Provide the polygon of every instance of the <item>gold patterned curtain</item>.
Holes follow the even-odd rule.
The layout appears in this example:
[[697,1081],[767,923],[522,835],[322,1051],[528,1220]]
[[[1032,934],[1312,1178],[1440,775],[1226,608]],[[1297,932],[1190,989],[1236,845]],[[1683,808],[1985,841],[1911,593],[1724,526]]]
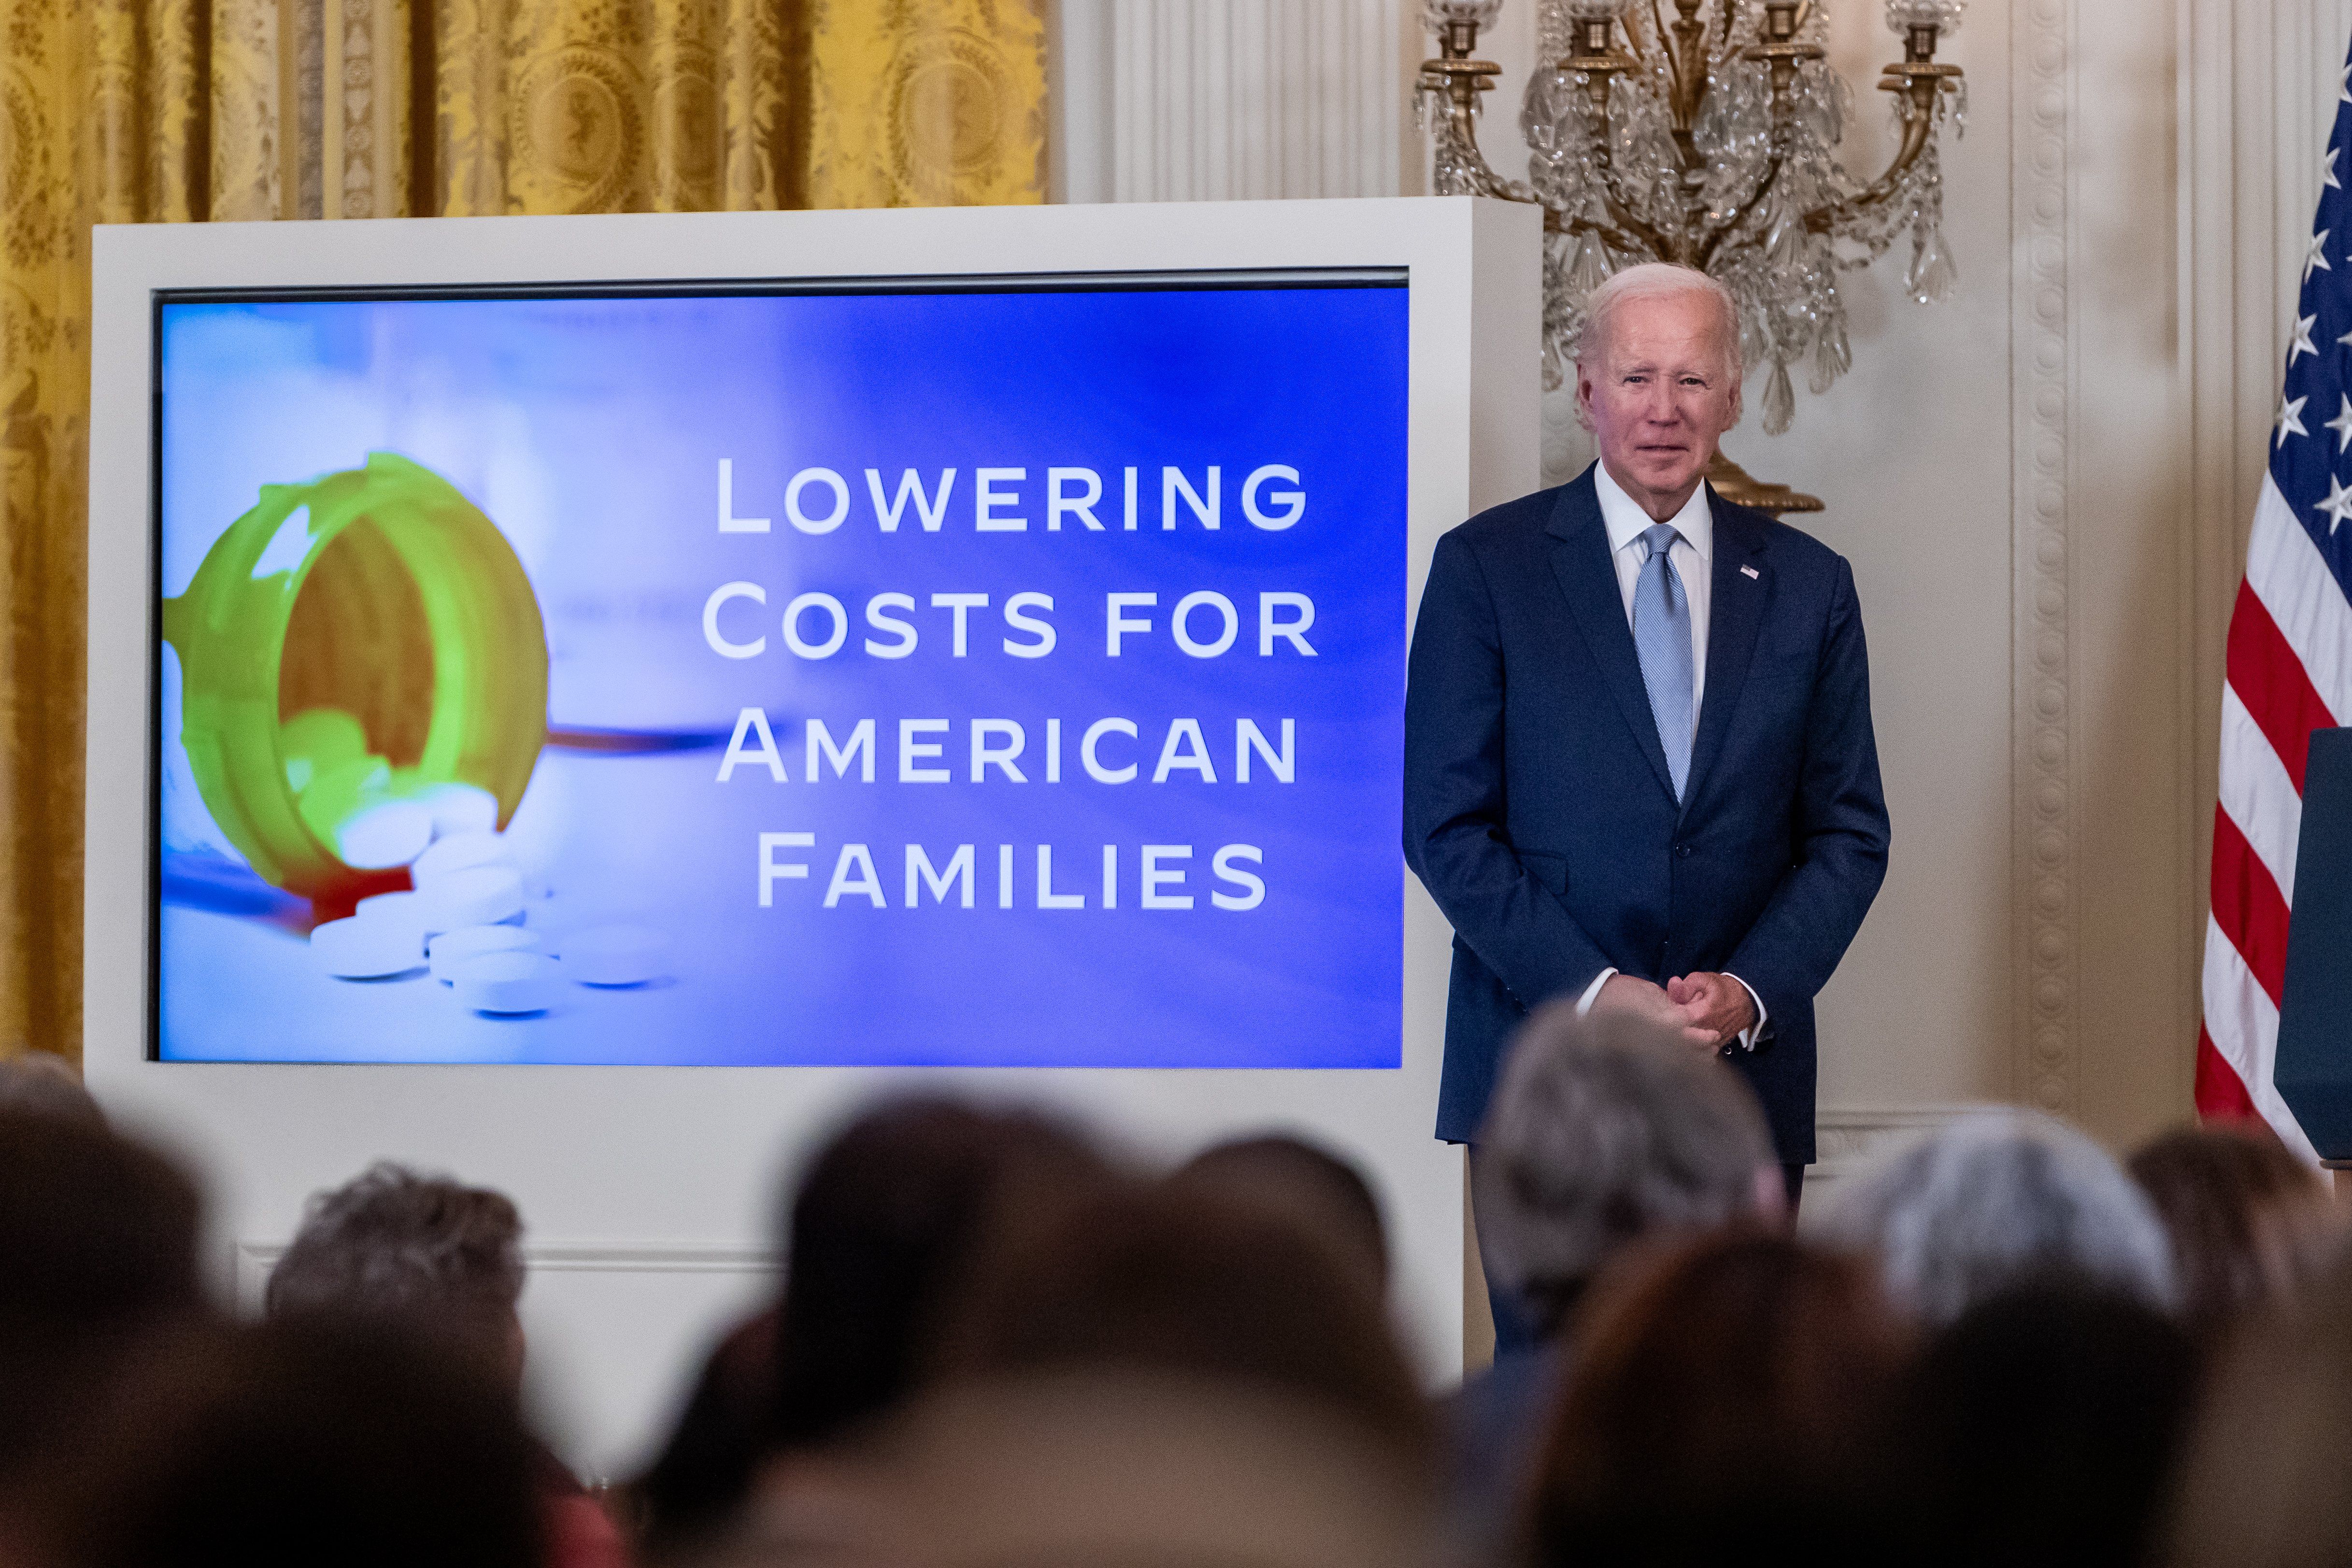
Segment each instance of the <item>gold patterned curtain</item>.
[[1045,186],[1045,0],[0,0],[0,450],[5,559],[0,574],[0,1057],[26,1047],[79,1056],[89,225],[98,223],[1042,202]]

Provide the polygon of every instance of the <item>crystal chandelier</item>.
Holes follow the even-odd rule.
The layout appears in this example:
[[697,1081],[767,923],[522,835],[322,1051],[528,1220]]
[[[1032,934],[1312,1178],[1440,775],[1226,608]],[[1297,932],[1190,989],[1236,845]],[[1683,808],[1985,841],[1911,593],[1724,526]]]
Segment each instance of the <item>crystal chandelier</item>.
[[[1866,185],[1850,176],[1834,155],[1852,110],[1850,89],[1824,62],[1825,5],[1820,0],[1672,0],[1672,21],[1660,0],[1538,0],[1542,57],[1526,89],[1520,123],[1531,153],[1528,180],[1505,180],[1489,167],[1475,141],[1481,100],[1501,68],[1473,58],[1479,31],[1494,23],[1502,0],[1425,0],[1425,20],[1439,40],[1440,58],[1424,62],[1415,90],[1417,118],[1433,137],[1433,187],[1438,195],[1476,195],[1538,204],[1545,209],[1543,365],[1547,390],[1564,384],[1590,291],[1619,268],[1657,259],[1699,268],[1726,284],[1739,305],[1746,363],[1769,373],[1762,401],[1766,433],[1785,433],[1795,413],[1792,368],[1805,363],[1813,393],[1825,392],[1852,363],[1838,273],[1871,264],[1907,232],[1911,244],[1904,290],[1922,304],[1948,297],[1956,275],[1941,233],[1940,127],[1964,132],[1967,98],[1960,68],[1933,58],[1939,37],[1958,26],[1965,0],[1885,0],[1886,23],[1904,43],[1905,59],[1884,68],[1899,145],[1885,173]],[[1780,492],[1779,510],[1817,510],[1781,487],[1758,487]]]

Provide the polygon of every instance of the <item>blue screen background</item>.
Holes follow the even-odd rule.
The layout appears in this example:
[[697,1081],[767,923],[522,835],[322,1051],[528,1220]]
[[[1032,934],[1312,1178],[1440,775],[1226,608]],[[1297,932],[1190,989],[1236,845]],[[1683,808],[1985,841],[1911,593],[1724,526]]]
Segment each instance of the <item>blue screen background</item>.
[[[529,917],[551,933],[622,920],[669,933],[668,974],[626,992],[572,987],[544,1015],[501,1019],[464,1012],[434,980],[337,982],[308,963],[305,908],[261,886],[210,817],[180,749],[176,654],[163,651],[160,1053],[167,1059],[1394,1068],[1400,1062],[1402,868],[1398,847],[1405,627],[1407,293],[1401,287],[167,304],[162,310],[162,591],[174,596],[264,483],[300,482],[394,450],[447,477],[500,528],[530,576],[549,630],[551,729],[658,736],[670,749],[623,753],[551,744],[509,832],[551,894]],[[896,493],[902,470],[958,470],[942,528],[877,528],[863,470]],[[1221,592],[1240,610],[1240,636],[1221,658],[1191,658],[1168,635],[1174,602],[1196,589]],[[796,658],[779,636],[782,605],[804,592],[830,593],[849,610],[848,641],[827,659]],[[811,717],[837,735],[876,721],[876,782],[806,775],[803,735]],[[903,899],[905,845],[944,865],[958,844],[975,846],[975,908]],[[784,485],[814,465],[839,471],[851,489],[846,521],[819,536],[788,525]],[[969,721],[982,717],[1023,725],[1026,783],[967,778]],[[1242,480],[1266,463],[1297,468],[1306,513],[1280,532],[1244,520]],[[1045,530],[1048,466],[1097,471],[1105,531]],[[1277,735],[1296,721],[1297,781],[1234,778],[1235,720]],[[865,603],[884,591],[914,596],[917,652],[891,660],[863,652]],[[1245,911],[1213,908],[1210,857],[1228,843],[1261,848],[1265,900]],[[1315,657],[1258,649],[1258,595],[1309,595]],[[1001,605],[1024,591],[1051,595],[1057,646],[1042,659],[1006,654]],[[950,784],[898,783],[899,719],[943,719]],[[1139,847],[1189,844],[1184,910],[1139,908]],[[1160,526],[1162,467],[1201,487],[1220,468],[1222,527]],[[714,776],[744,706],[768,715],[790,783],[753,763]],[[812,833],[806,879],[774,881],[772,907],[759,907],[760,833]],[[1077,737],[1103,717],[1133,721],[1140,739],[1107,742],[1105,761],[1139,764],[1134,783],[1099,784],[1078,764]],[[769,642],[757,658],[719,658],[702,632],[708,595],[740,580],[767,595],[724,610],[726,636]],[[1150,778],[1170,724],[1195,719],[1218,776]],[[1018,533],[975,529],[975,470],[1024,468],[1001,513],[1027,518]],[[859,893],[822,907],[843,845],[867,845],[888,908]],[[1156,593],[1150,630],[1106,653],[1105,595]],[[987,594],[957,658],[935,593]],[[1087,895],[1083,910],[1036,907],[1035,846],[1054,846],[1055,890]],[[772,519],[767,534],[720,532],[715,470],[731,462],[734,514]],[[1014,908],[997,907],[997,846],[1015,845]],[[1118,907],[1100,908],[1102,846],[1119,847]],[[1139,528],[1122,529],[1121,470],[1138,468]],[[1046,721],[1062,726],[1061,782],[1045,782]]]

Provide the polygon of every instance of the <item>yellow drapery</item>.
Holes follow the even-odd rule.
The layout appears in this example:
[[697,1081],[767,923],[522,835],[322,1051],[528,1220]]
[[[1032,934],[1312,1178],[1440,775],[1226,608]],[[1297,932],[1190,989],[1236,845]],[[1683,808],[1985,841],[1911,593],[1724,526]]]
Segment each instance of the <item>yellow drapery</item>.
[[89,229],[91,223],[1041,202],[1045,197],[1045,0],[0,0],[0,521],[6,541],[0,592],[0,1057],[24,1047],[79,1054],[85,510],[88,419]]

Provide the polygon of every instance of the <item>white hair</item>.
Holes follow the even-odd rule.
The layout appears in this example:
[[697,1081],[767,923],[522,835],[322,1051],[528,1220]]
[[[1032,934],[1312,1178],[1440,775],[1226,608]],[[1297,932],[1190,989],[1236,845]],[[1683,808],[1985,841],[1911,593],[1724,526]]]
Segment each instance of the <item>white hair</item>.
[[1839,1186],[1823,1206],[1818,1236],[1824,1241],[1875,1254],[1890,1293],[1932,1324],[1948,1324],[1975,1305],[2014,1287],[2060,1279],[2112,1289],[2162,1311],[2177,1305],[2175,1263],[2168,1237],[2149,1199],[2112,1158],[2085,1134],[2051,1117],[2024,1110],[2000,1110],[1967,1115],[1896,1151]]
[[1518,1034],[1480,1135],[1480,1158],[1472,1162],[1475,1195],[1489,1268],[1551,1330],[1570,1300],[1619,1250],[1647,1235],[1720,1225],[1753,1207],[1757,1173],[1773,1161],[1769,1131],[1756,1100],[1732,1070],[1620,1015],[1580,1019],[1570,1003],[1539,1010]]
[[1722,282],[1697,269],[1670,263],[1652,262],[1629,267],[1608,277],[1586,297],[1584,323],[1578,337],[1574,357],[1580,365],[1598,360],[1607,341],[1608,324],[1620,306],[1631,300],[1704,296],[1715,301],[1721,316],[1717,336],[1732,384],[1738,385],[1743,372],[1739,314],[1734,297]]

